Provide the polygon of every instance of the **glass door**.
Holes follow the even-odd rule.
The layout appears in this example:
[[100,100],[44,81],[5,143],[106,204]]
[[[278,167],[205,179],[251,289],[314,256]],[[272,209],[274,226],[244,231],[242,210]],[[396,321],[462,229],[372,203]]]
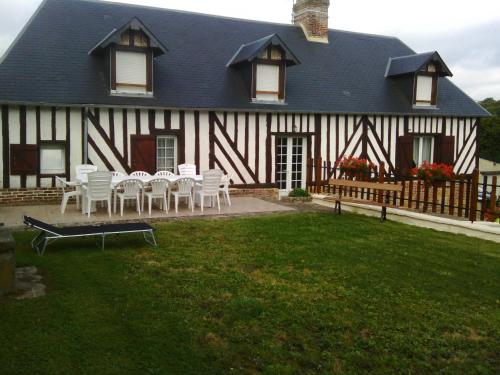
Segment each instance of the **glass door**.
[[304,138],[300,137],[278,137],[276,140],[276,183],[280,191],[280,196],[286,196],[293,188],[305,188],[305,174],[306,168],[305,151],[306,143]]

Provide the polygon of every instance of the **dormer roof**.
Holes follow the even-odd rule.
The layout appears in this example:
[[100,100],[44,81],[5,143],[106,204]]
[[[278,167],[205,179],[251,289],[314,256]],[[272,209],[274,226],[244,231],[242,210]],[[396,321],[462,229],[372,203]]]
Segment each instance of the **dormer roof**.
[[453,75],[437,51],[389,58],[386,74],[386,77],[395,77],[408,74],[413,74],[425,68],[429,63],[436,63],[437,67],[437,72],[439,76],[453,76]]
[[167,52],[168,50],[158,39],[137,17],[133,17],[132,19],[122,26],[118,28],[112,30],[95,46],[89,51],[89,55],[90,54],[98,53],[105,49],[111,45],[120,43],[122,33],[128,30],[139,31],[143,32],[149,39],[149,46],[152,50],[155,57],[163,54]]
[[246,44],[241,45],[235,54],[227,64],[227,66],[231,66],[246,62],[250,62],[260,56],[264,50],[265,50],[270,46],[280,46],[285,53],[286,66],[298,65],[300,62],[283,40],[275,33]]

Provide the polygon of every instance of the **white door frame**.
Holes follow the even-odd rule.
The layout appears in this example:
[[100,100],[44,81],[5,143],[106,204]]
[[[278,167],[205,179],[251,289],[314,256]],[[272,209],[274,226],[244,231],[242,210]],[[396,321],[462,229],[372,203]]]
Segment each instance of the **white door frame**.
[[[292,191],[294,187],[299,187],[306,190],[306,171],[307,165],[306,161],[307,149],[307,141],[306,137],[300,136],[276,136],[276,142],[278,142],[282,139],[286,139],[286,150],[285,189],[278,185],[279,191],[279,197],[287,196],[290,191]],[[293,180],[294,174],[293,176],[294,168],[293,159],[295,157],[301,156],[301,162],[294,164],[299,164],[301,167],[300,176],[300,186],[295,185],[299,180]],[[293,144],[296,140],[301,140],[301,144]],[[294,146],[298,149],[298,153],[294,155]],[[283,180],[277,180],[276,183],[278,184],[283,182]],[[277,162],[275,167],[278,168]]]

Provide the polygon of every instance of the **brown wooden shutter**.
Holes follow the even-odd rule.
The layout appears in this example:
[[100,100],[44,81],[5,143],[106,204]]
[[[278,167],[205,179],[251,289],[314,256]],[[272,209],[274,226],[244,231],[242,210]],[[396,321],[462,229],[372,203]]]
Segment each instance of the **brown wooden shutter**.
[[10,147],[10,173],[13,175],[23,175],[30,174],[34,175],[37,174],[38,168],[38,149],[37,145],[29,145],[11,144]]
[[146,85],[147,83],[146,91],[148,92],[152,92],[153,90],[153,54],[151,50],[148,50],[147,54],[146,55]]
[[405,176],[409,174],[410,169],[414,167],[413,154],[413,135],[406,135],[398,137],[396,147],[396,174],[400,176]]
[[435,137],[434,142],[434,163],[441,163],[450,165],[454,165],[454,156],[455,136],[446,136],[440,135]]
[[156,171],[156,140],[154,136],[146,135],[132,135],[131,138],[131,166],[133,171],[144,171],[154,174]]

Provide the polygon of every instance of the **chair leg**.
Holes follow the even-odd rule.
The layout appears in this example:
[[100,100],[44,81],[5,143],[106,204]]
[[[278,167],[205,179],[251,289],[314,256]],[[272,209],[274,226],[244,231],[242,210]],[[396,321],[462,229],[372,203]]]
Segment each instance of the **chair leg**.
[[204,210],[204,195],[202,194],[200,194],[200,202],[201,212],[205,211]]
[[113,204],[114,208],[113,206],[114,209],[113,210],[115,215],[117,212],[117,196],[115,192],[113,199]]
[[108,212],[109,217],[113,216],[112,215],[111,201],[111,197],[110,196],[107,200],[107,204]]
[[217,200],[218,211],[220,212],[221,208],[220,210],[220,198],[218,193],[216,198]]
[[231,202],[229,192],[227,189],[225,192],[226,199],[227,197],[228,205],[231,206]]
[[61,214],[64,214],[67,204],[68,200],[69,197],[65,194],[63,195],[63,199],[61,203],[61,210],[60,208]]
[[151,194],[149,197],[148,195],[148,204],[149,212],[149,216],[151,216],[152,206],[152,204],[153,198]]
[[192,213],[193,211],[194,213],[194,203],[192,193],[189,197],[189,201]]
[[91,199],[87,198],[87,214],[88,218],[90,218],[91,204]]
[[77,211],[80,207],[80,196],[78,195],[75,196],[76,200],[76,205]]
[[140,199],[139,193],[138,195],[137,193],[136,200],[136,208],[139,215],[141,215]]
[[164,207],[165,212],[168,213],[169,208],[168,205],[166,192],[163,197],[163,201]]
[[178,213],[178,195],[174,195],[175,205],[175,212]]
[[120,215],[123,216],[124,202],[124,197],[120,196]]

